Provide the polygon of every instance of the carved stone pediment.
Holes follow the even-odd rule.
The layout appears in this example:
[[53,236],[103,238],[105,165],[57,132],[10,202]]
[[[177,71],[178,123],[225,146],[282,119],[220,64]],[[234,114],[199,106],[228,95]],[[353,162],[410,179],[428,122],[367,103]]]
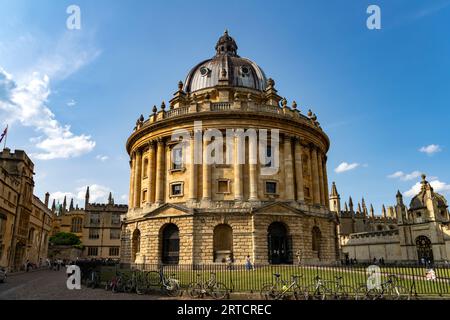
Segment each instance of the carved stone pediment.
[[290,205],[286,203],[280,202],[274,202],[272,203],[266,204],[258,208],[253,209],[253,213],[256,214],[271,214],[271,215],[275,214],[286,215],[286,214],[291,215],[305,215],[305,213],[299,209],[295,208]]
[[166,217],[181,216],[192,215],[194,214],[194,210],[186,207],[182,205],[172,204],[168,204],[168,203],[161,206],[146,214],[145,215],[144,217],[155,218]]

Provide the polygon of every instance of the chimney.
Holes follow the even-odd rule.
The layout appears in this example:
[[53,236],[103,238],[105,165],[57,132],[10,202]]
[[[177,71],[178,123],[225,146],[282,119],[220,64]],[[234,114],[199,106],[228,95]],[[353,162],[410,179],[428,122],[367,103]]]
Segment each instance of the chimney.
[[48,208],[49,204],[49,199],[50,195],[47,191],[47,193],[45,193],[45,202],[44,202],[46,207]]

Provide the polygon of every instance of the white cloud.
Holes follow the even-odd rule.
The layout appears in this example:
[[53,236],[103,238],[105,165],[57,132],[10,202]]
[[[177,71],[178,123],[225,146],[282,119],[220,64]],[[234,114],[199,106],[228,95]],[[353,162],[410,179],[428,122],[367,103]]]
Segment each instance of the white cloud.
[[394,179],[397,178],[403,181],[408,181],[413,180],[421,176],[421,172],[417,171],[414,171],[408,174],[407,174],[402,171],[398,171],[388,176],[388,178]]
[[128,200],[128,197],[130,197],[126,194],[124,194],[120,196],[120,199],[125,202],[129,201]]
[[[23,41],[20,52],[31,52],[33,58],[22,63],[25,67],[17,72],[15,79],[0,66],[0,122],[12,125],[17,122],[26,127],[33,127],[41,136],[30,139],[40,151],[29,154],[34,158],[44,160],[77,157],[89,152],[95,147],[95,143],[88,134],[73,134],[70,125],[61,125],[47,104],[51,92],[50,87],[50,80],[62,80],[77,72],[81,68],[94,60],[100,55],[100,51],[93,44],[94,33],[80,33],[67,31],[55,42],[41,37],[37,38],[32,33],[26,36],[27,41]],[[18,55],[14,47],[3,47],[3,57]],[[73,106],[76,101],[72,100],[67,104]]]
[[54,199],[57,204],[58,202],[61,204],[62,204],[64,200],[64,197],[66,197],[67,204],[70,204],[70,199],[75,198],[75,195],[73,194],[74,193],[57,191],[50,194],[50,199]]
[[[76,188],[74,192],[68,192],[60,191],[52,192],[50,198],[60,202],[62,204],[63,200],[66,195],[67,198],[67,205],[69,205],[71,199],[73,198],[75,203],[82,204],[83,207],[87,188],[88,185],[84,185]],[[90,203],[98,202],[105,203],[107,201],[109,194],[113,190],[108,187],[96,184],[90,184],[89,187],[90,198],[89,199]]]
[[337,173],[340,173],[352,170],[358,167],[360,165],[357,163],[352,163],[350,164],[346,162],[342,162],[334,171]]
[[[112,190],[108,187],[100,185],[94,184],[93,184],[89,186],[90,198],[90,202],[106,202],[110,192],[112,192]],[[86,186],[82,186],[77,188],[76,191],[77,198],[80,200],[85,198],[86,191],[87,187],[87,184]]]
[[441,147],[439,145],[433,144],[429,144],[431,145],[421,147],[419,150],[420,152],[427,153],[425,154],[431,155],[438,152],[442,151]]
[[72,107],[76,106],[77,103],[78,102],[73,99],[72,99],[66,103],[67,106]]
[[95,147],[95,143],[90,136],[85,134],[77,135],[72,133],[69,125],[64,126],[59,123],[46,103],[50,94],[50,78],[46,75],[41,75],[35,72],[23,83],[18,83],[13,80],[12,76],[0,67],[0,118],[5,123],[13,124],[17,122],[26,127],[32,127],[38,132],[44,135],[30,139],[41,152],[33,153],[30,155],[36,159],[45,160],[62,158],[64,159],[79,156],[89,152]]
[[108,156],[102,155],[97,155],[96,158],[98,160],[104,162],[108,160],[109,158]]
[[[430,185],[432,186],[434,191],[440,193],[450,193],[450,184],[445,183],[440,181],[436,178],[435,180],[429,181]],[[421,188],[421,182],[417,182],[417,183],[413,185],[410,189],[404,192],[404,196],[412,197],[416,195],[420,192]]]

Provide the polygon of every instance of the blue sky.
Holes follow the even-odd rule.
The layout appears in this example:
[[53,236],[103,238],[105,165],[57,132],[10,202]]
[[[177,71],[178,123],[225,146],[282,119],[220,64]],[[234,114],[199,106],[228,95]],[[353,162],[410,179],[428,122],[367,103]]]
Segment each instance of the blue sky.
[[[0,120],[2,127],[9,122],[8,146],[12,149],[24,149],[31,155],[36,167],[36,194],[41,197],[47,191],[59,199],[66,193],[81,204],[86,184],[94,187],[94,201],[105,201],[109,190],[113,191],[117,202],[127,202],[129,171],[125,142],[140,114],[149,115],[152,107],[170,99],[178,84],[198,61],[213,56],[215,42],[226,27],[239,44],[239,54],[257,62],[269,77],[275,79],[278,92],[290,101],[296,100],[302,112],[312,109],[331,140],[328,165],[329,182],[335,181],[344,201],[351,194],[355,203],[363,197],[380,212],[381,203],[394,204],[397,189],[410,195],[417,189],[420,172],[426,172],[438,192],[450,196],[449,108],[450,94],[450,1],[229,1],[225,4],[218,1],[10,1],[0,0]],[[366,28],[367,8],[372,3],[381,7],[382,30],[370,30]],[[81,9],[81,30],[68,30],[66,7],[76,3]],[[335,168],[348,170],[336,173]]]

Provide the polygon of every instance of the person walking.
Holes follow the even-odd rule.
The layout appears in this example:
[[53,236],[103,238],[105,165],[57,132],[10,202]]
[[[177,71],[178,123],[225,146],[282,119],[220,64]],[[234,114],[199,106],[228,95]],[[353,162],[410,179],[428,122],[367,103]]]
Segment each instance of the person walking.
[[253,266],[251,260],[250,255],[247,255],[246,260],[246,265],[245,263],[246,270],[253,270]]

